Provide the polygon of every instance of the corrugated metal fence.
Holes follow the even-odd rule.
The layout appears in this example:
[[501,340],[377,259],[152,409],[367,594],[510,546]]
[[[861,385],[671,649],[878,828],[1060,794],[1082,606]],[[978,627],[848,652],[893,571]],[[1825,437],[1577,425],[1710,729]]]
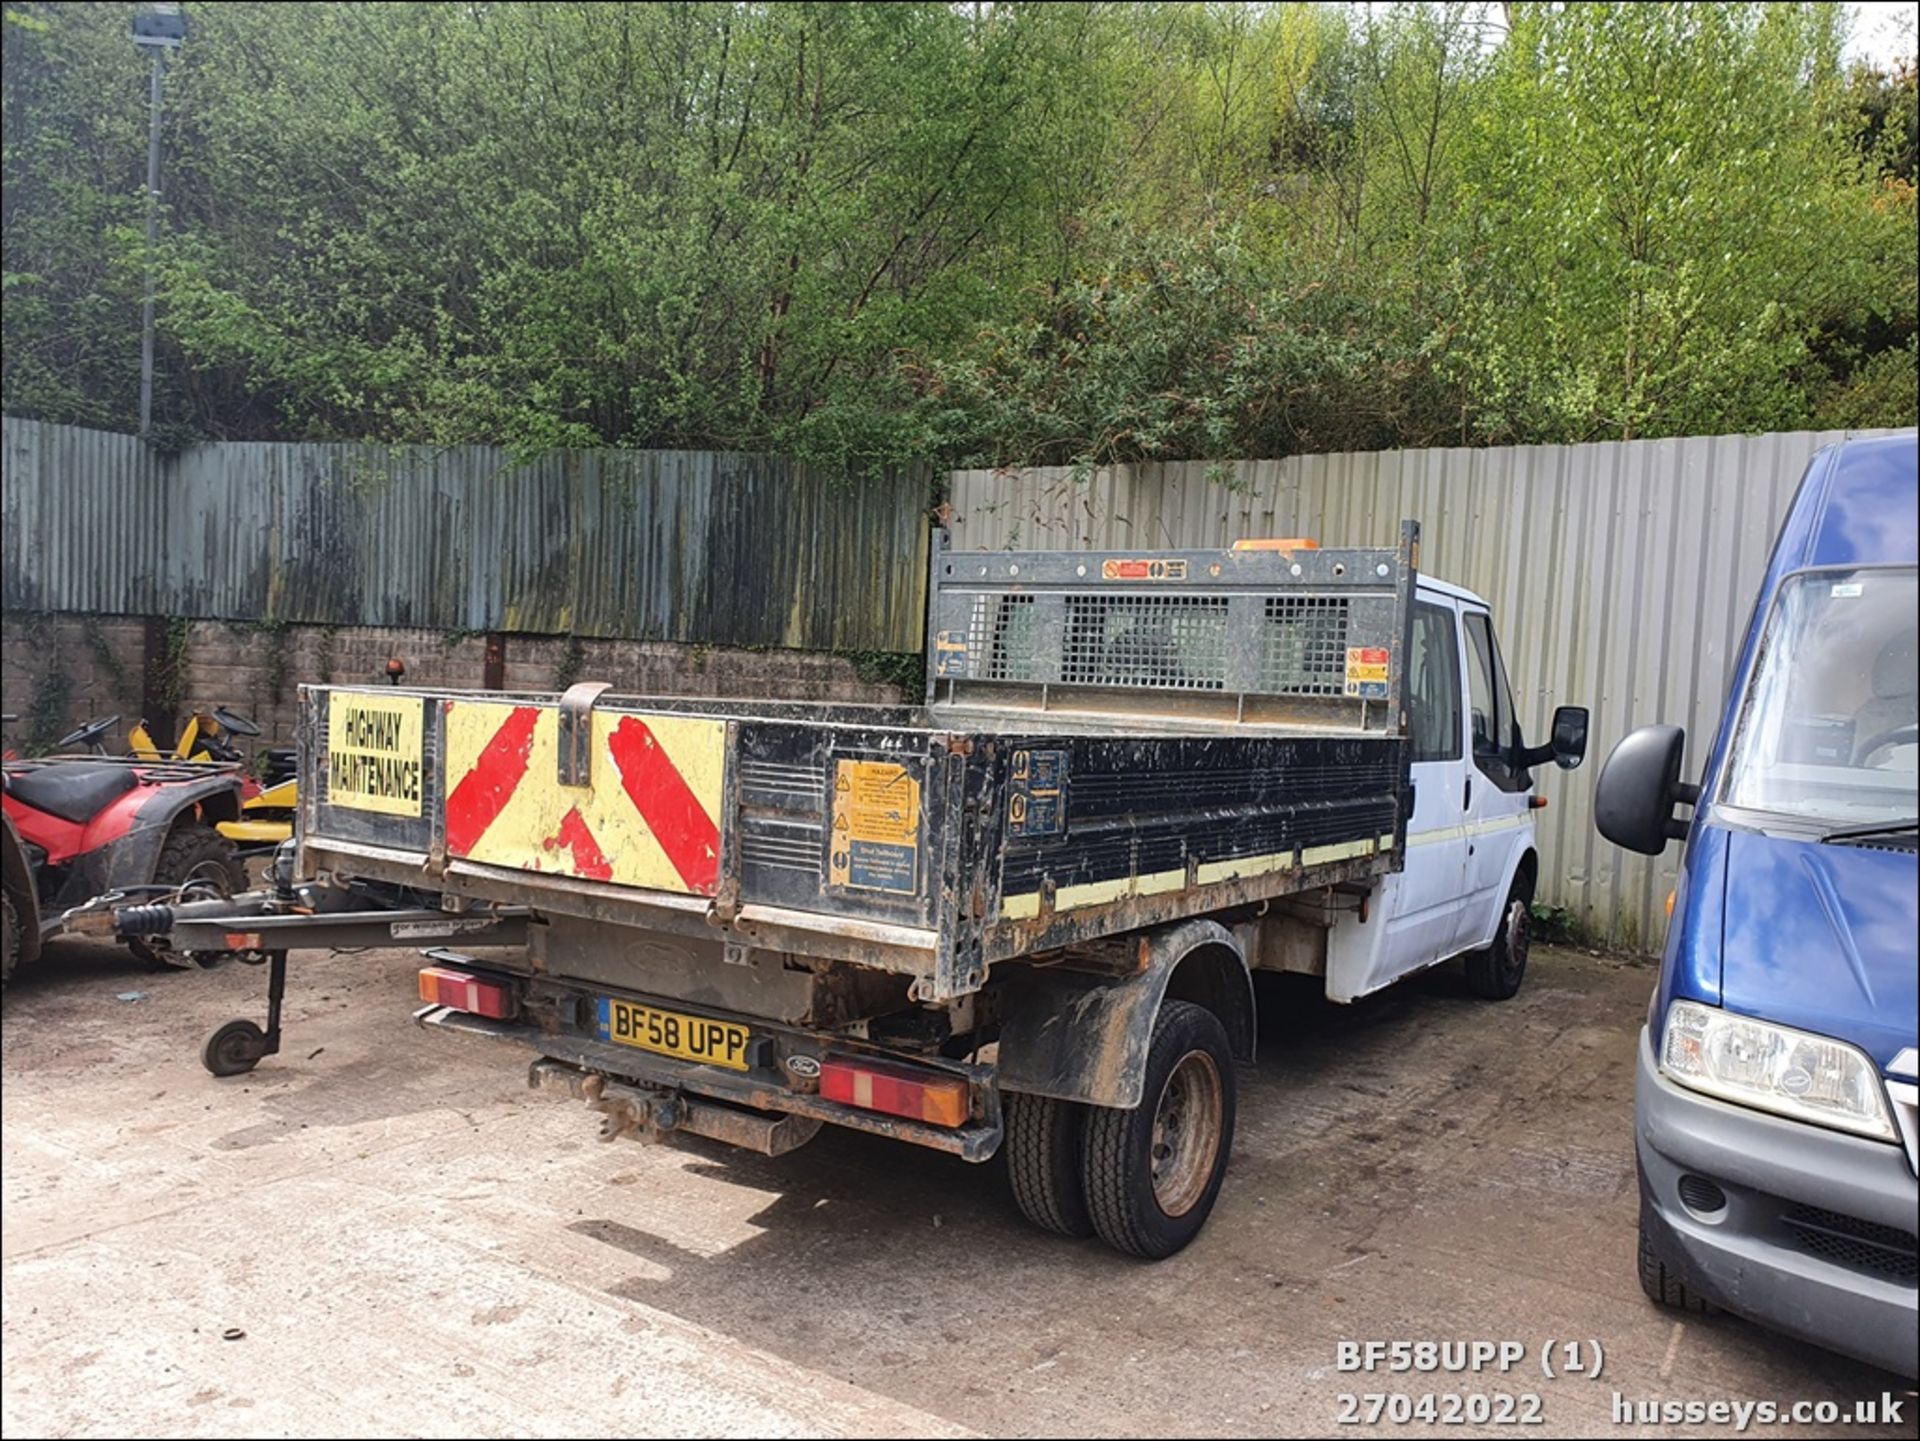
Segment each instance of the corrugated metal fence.
[[[859,482],[827,480],[769,456],[680,452],[575,452],[519,465],[497,448],[214,443],[161,462],[133,437],[8,418],[4,422],[4,603],[6,608],[547,633],[813,649],[919,651],[927,558],[924,478],[908,474]],[[1545,781],[1542,896],[1626,945],[1656,944],[1678,851],[1650,861],[1607,846],[1591,829],[1590,794],[1600,761],[1631,726],[1659,719],[1687,725],[1696,764],[1719,717],[1727,671],[1777,524],[1810,455],[1843,433],[1797,433],[1569,446],[1345,454],[1253,462],[1117,467],[1077,481],[1067,469],[953,472],[954,543],[961,549],[1209,547],[1250,536],[1303,534],[1345,544],[1393,544],[1402,516],[1422,521],[1424,570],[1471,587],[1494,603],[1523,720],[1537,735],[1554,703],[1586,703],[1594,712],[1589,766]]]
[[920,651],[927,544],[926,477],[906,474],[860,481],[829,479],[766,455],[655,451],[567,453],[519,464],[498,448],[246,443],[206,443],[170,461],[156,458],[134,437],[11,418],[4,419],[4,604],[8,608],[595,636],[833,650]]
[[1600,763],[1634,725],[1666,720],[1688,727],[1690,766],[1697,768],[1718,719],[1731,663],[1779,522],[1810,456],[1845,433],[1798,433],[1563,446],[1341,454],[1216,466],[1199,463],[1119,467],[1078,481],[1065,469],[955,471],[951,479],[954,545],[961,549],[1214,547],[1245,537],[1303,535],[1341,544],[1393,544],[1402,516],[1422,522],[1424,572],[1470,587],[1492,602],[1523,724],[1538,737],[1555,703],[1586,704],[1593,714],[1588,765],[1570,776],[1546,771],[1541,896],[1626,946],[1656,946],[1664,928],[1664,900],[1677,872],[1679,846],[1654,859],[1631,855],[1601,840],[1591,826],[1591,794]]

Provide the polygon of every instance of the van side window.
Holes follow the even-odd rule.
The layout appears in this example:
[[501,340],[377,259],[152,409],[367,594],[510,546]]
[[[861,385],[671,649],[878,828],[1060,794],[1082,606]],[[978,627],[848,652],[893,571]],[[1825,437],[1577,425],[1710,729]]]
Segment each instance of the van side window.
[[1521,744],[1505,669],[1491,629],[1490,619],[1484,612],[1468,612],[1463,616],[1467,639],[1472,749],[1475,766],[1503,791],[1523,791],[1532,781],[1527,771],[1513,762]]
[[1461,756],[1459,650],[1453,612],[1443,607],[1424,602],[1415,604],[1408,673],[1409,717],[1412,762],[1455,760]]

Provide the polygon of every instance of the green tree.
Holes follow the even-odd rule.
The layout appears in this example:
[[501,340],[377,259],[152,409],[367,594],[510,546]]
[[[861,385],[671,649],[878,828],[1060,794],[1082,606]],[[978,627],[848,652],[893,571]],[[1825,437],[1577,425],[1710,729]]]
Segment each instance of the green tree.
[[[235,3],[189,6],[193,32],[167,75],[158,415],[213,436],[780,449],[846,468],[917,458],[1080,461],[1913,421],[1915,313],[1913,69],[1841,71],[1841,10],[1818,5],[1081,3],[437,3]],[[0,28],[5,331],[0,393],[9,412],[130,430],[138,391],[146,63],[127,41],[130,4],[15,1]]]

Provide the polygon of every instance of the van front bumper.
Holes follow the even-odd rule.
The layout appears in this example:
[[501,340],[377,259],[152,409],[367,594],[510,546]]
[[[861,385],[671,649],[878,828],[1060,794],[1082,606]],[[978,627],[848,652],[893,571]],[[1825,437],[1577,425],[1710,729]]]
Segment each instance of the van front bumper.
[[[1911,1377],[1920,1371],[1915,1345],[1917,1305],[1915,1218],[1920,1186],[1902,1148],[1741,1107],[1683,1088],[1659,1074],[1648,1031],[1641,1030],[1635,1125],[1644,1230],[1658,1258],[1697,1296],[1767,1327]],[[1725,1196],[1718,1209],[1699,1208],[1704,1180]]]

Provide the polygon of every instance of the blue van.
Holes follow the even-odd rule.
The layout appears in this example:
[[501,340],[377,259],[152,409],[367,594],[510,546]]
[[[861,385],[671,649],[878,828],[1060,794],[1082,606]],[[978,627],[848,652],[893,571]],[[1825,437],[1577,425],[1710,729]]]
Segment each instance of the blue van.
[[[1687,843],[1661,969],[1639,1046],[1635,1136],[1641,1188],[1639,1272],[1653,1301],[1696,1311],[1716,1306],[1809,1342],[1915,1377],[1917,1312],[1916,917],[1920,724],[1916,701],[1918,442],[1906,433],[1834,445],[1814,457],[1780,533],[1732,677],[1731,695],[1698,787],[1681,782],[1684,732],[1670,725],[1640,728],[1617,746],[1597,783],[1595,824],[1615,844],[1652,855],[1681,837]],[[1693,807],[1691,824],[1673,818],[1680,804]]]

